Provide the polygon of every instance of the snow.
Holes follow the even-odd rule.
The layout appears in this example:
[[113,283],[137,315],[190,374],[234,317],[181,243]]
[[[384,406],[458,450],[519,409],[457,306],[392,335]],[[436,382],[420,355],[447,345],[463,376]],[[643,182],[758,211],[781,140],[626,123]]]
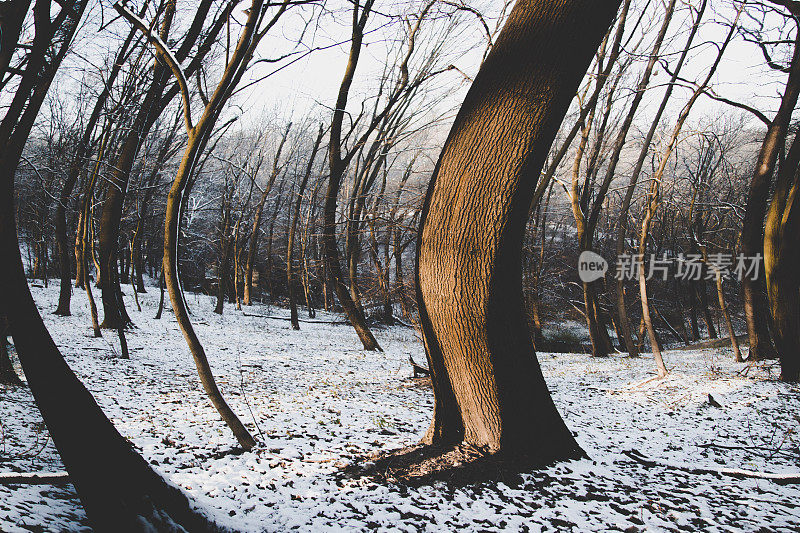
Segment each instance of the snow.
[[[738,479],[731,476],[689,473],[682,467],[749,470],[788,475],[800,471],[798,439],[800,388],[775,381],[775,369],[734,363],[730,349],[665,352],[670,374],[665,380],[644,381],[654,373],[652,359],[616,356],[597,360],[582,354],[539,354],[539,359],[558,408],[590,457],[522,474],[520,479],[455,487],[441,483],[415,488],[336,476],[343,467],[365,454],[415,444],[428,426],[433,394],[421,381],[412,379],[408,356],[424,362],[424,353],[414,330],[401,326],[375,331],[384,353],[364,352],[350,326],[303,322],[301,331],[291,331],[288,321],[244,315],[227,304],[223,316],[212,314],[213,299],[199,295],[187,295],[193,319],[225,398],[262,443],[253,452],[237,453],[235,441],[203,394],[188,350],[170,312],[154,321],[158,291],[139,296],[144,311],[136,312],[129,285],[123,288],[136,329],[128,333],[131,360],[119,360],[116,335],[93,339],[84,292],[73,291],[73,317],[55,317],[58,282],[32,289],[48,328],[70,364],[117,427],[158,471],[180,486],[223,525],[242,531],[366,531],[372,529],[406,531],[537,531],[588,530],[665,531],[796,530],[800,525],[800,485],[782,485],[767,479]],[[57,472],[64,470],[27,389],[0,386],[0,473]],[[86,517],[70,484],[51,485],[0,485],[0,532],[88,529]],[[246,314],[288,317],[286,310],[257,305],[245,309]],[[648,467],[623,454],[633,448],[660,465]],[[338,320],[337,316],[319,312],[317,320]],[[709,393],[722,407],[709,404]]]

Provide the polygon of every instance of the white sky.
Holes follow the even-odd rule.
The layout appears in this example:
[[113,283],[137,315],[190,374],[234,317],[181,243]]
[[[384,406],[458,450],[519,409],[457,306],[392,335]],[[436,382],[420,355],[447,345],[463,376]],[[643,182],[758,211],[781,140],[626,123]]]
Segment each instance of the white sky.
[[[331,113],[326,108],[334,102],[347,58],[350,15],[348,4],[343,0],[335,0],[326,5],[327,13],[320,18],[317,26],[306,31],[305,46],[331,46],[338,42],[345,43],[312,54],[245,91],[237,97],[230,112],[241,115],[240,125],[254,125],[274,116],[300,121],[311,115],[326,117]],[[757,47],[737,39],[730,47],[715,77],[714,86],[719,93],[729,98],[742,101],[766,111],[776,108],[777,95],[786,76],[769,71]],[[57,90],[63,94],[77,85],[68,81],[81,79],[87,60],[97,64],[116,41],[96,31],[101,20],[108,22],[113,13],[109,0],[102,0],[102,9],[95,4],[88,14],[86,25],[75,46],[77,53],[65,64]],[[371,19],[355,81],[350,97],[351,105],[359,105],[365,95],[373,94],[377,77],[392,41],[402,37],[395,24],[382,27],[388,19],[376,14]],[[448,60],[470,77],[477,71],[486,41],[476,20],[472,15],[464,14],[464,32],[447,37]],[[260,57],[272,57],[288,50],[303,26],[296,15],[279,24],[260,46]],[[444,84],[445,99],[430,103],[432,112],[437,113],[456,107],[460,102],[468,85],[463,76],[454,71],[444,74],[438,84]],[[716,51],[711,45],[699,46],[683,72],[688,79],[698,79],[704,74]],[[686,4],[679,2],[680,10],[671,26],[672,42],[668,48],[673,51],[678,51],[686,39]],[[706,21],[731,20],[735,5],[732,0],[711,0]],[[702,98],[692,113],[693,118],[730,111],[729,107]],[[721,25],[710,23],[704,26],[696,42],[721,41],[726,31]],[[472,5],[486,14],[490,28],[495,24],[500,2],[481,0]],[[645,120],[660,98],[658,89],[649,92],[648,103],[640,113],[640,120]],[[379,0],[376,11],[398,13],[409,6]],[[678,89],[674,97],[672,117],[690,92]],[[650,39],[641,49],[647,51],[660,21],[651,23]],[[660,15],[663,10],[661,0],[653,0],[650,10]],[[652,84],[667,81],[668,74],[661,72],[653,78]],[[252,79],[267,71],[261,64],[249,74]],[[178,1],[179,9],[191,9],[193,4]],[[113,27],[119,32],[126,28],[121,20]],[[752,121],[753,127],[761,127],[757,121]],[[301,14],[308,20],[310,11]],[[647,0],[634,0],[641,5]],[[694,6],[700,0],[692,0]]]

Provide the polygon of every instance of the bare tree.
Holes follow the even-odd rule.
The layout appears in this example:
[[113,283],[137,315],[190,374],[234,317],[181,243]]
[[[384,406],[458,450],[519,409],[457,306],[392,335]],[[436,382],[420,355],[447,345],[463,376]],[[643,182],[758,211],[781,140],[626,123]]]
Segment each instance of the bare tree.
[[432,444],[453,444],[462,440],[485,451],[526,454],[539,464],[583,454],[553,405],[537,361],[525,319],[521,286],[521,245],[531,202],[547,153],[577,87],[604,33],[611,23],[620,2],[533,2],[517,1],[504,28],[477,75],[456,118],[429,187],[419,231],[417,270],[417,290],[421,325],[435,394],[434,420],[424,442]]

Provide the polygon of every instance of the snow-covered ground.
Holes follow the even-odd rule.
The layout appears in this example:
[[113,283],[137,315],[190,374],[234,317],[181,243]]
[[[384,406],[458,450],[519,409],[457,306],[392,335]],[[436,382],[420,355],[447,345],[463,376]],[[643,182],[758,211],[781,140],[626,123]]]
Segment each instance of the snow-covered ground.
[[[774,381],[775,371],[733,363],[730,350],[670,351],[665,357],[672,374],[666,379],[635,386],[653,373],[648,357],[592,359],[585,355],[543,354],[539,357],[558,408],[590,457],[523,474],[518,484],[488,483],[456,488],[441,483],[417,488],[343,479],[335,474],[360,455],[414,444],[426,429],[432,407],[432,391],[410,377],[409,354],[424,362],[423,350],[413,330],[399,326],[376,331],[385,353],[365,353],[350,326],[303,322],[301,331],[291,331],[288,321],[245,315],[228,305],[223,316],[212,314],[213,302],[205,296],[188,295],[193,318],[225,397],[262,443],[253,453],[226,454],[236,443],[203,394],[182,337],[170,312],[154,321],[157,289],[140,296],[143,312],[136,312],[128,285],[123,289],[136,329],[127,335],[132,359],[121,361],[115,335],[92,339],[84,292],[74,292],[72,317],[53,316],[58,290],[57,283],[32,289],[48,327],[67,360],[115,424],[153,466],[184,489],[220,523],[242,531],[358,531],[365,530],[432,531],[693,530],[712,531],[797,530],[800,526],[800,485],[780,485],[771,481],[692,473],[676,467],[733,468],[785,473],[800,471],[800,388]],[[0,473],[64,470],[27,389],[0,388]],[[0,532],[86,530],[86,518],[71,486],[0,486]],[[288,316],[284,310],[257,305],[244,310],[249,315]],[[661,464],[647,467],[623,454],[633,448]],[[337,318],[321,313],[317,321]],[[720,406],[710,405],[709,393]]]

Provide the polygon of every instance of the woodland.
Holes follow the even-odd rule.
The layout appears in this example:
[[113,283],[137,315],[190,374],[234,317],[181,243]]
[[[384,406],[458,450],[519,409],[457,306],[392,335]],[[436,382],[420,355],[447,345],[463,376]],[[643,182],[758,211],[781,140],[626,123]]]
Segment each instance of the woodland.
[[195,0],[0,0],[0,531],[683,531],[796,530],[800,524],[800,201],[800,116],[800,0]]

